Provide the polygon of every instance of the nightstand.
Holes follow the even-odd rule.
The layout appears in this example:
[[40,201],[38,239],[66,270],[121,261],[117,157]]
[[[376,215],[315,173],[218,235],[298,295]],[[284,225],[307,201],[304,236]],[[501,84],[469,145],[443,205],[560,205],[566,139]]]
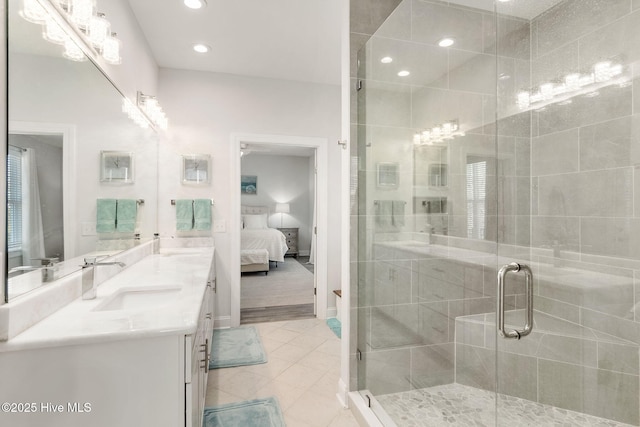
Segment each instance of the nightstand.
[[289,248],[285,255],[291,255],[297,258],[298,254],[298,228],[277,228],[284,234],[286,238],[286,243]]

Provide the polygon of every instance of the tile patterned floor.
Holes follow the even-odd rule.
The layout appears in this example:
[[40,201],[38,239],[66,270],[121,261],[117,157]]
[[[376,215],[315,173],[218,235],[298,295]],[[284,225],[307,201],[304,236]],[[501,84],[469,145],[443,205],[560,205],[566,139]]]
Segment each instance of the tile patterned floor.
[[213,370],[209,372],[207,392],[205,406],[211,406],[263,397],[274,396],[278,399],[288,427],[358,427],[357,422],[349,410],[342,408],[336,397],[340,368],[340,341],[326,325],[324,321],[313,318],[301,320],[255,324],[259,331],[268,359],[267,364]]
[[[495,400],[492,392],[457,384],[450,384],[406,392],[390,394],[375,397],[399,427],[420,426],[428,427],[445,426],[495,426]],[[510,396],[500,395],[499,425],[513,427],[526,426],[545,427],[549,426],[576,427],[596,426],[601,427],[619,427],[628,425],[609,420],[562,409]]]

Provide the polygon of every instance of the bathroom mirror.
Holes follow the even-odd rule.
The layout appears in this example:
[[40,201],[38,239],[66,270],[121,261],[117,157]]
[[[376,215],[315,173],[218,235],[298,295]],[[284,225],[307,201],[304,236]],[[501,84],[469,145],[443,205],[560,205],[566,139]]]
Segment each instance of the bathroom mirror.
[[[83,56],[80,62],[63,57],[64,46],[43,40],[42,25],[29,22],[19,15],[22,1],[10,0],[8,4],[8,114],[9,126],[7,162],[8,207],[6,300],[14,298],[40,286],[50,280],[77,271],[85,254],[108,256],[134,244],[134,234],[139,233],[142,239],[150,239],[157,228],[157,136],[151,128],[143,129],[130,120],[122,111],[123,96],[97,66]],[[138,208],[135,233],[114,233],[98,236],[96,232],[96,202],[97,198],[131,199],[142,200]],[[126,186],[100,181],[102,151],[121,151],[133,153],[137,158],[146,160],[136,166],[134,182]],[[44,275],[47,264],[55,264],[52,275]]]

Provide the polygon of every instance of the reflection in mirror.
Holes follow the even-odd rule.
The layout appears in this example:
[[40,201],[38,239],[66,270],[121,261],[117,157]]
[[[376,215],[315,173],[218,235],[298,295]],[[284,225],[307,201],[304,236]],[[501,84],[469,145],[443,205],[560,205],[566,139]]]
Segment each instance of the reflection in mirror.
[[47,266],[64,260],[62,172],[63,135],[23,134],[14,133],[10,130],[9,137],[7,191],[8,229],[7,238],[10,257],[8,266],[10,278],[42,266]]
[[[41,25],[28,22],[19,15],[20,0],[9,0],[8,5],[8,83],[9,149],[7,160],[8,210],[7,239],[8,243],[7,300],[15,297],[78,270],[84,255],[106,256],[135,245],[137,235],[149,240],[157,230],[157,138],[153,129],[141,129],[122,112],[123,96],[92,62],[83,56],[71,60],[64,56],[62,47],[43,40]],[[136,158],[135,178],[125,182],[101,182],[101,151],[131,152]],[[96,231],[98,199],[118,200],[135,206],[127,227],[100,233]]]

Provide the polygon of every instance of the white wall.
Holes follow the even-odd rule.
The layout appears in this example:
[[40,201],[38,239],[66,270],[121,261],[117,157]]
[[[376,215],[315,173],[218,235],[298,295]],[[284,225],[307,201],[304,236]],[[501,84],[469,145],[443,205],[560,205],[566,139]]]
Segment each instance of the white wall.
[[[214,73],[160,69],[159,96],[170,121],[169,128],[160,144],[160,160],[161,168],[159,190],[160,197],[159,212],[160,231],[162,236],[175,235],[175,214],[167,198],[196,197],[210,197],[215,199],[214,220],[229,222],[231,208],[230,203],[232,191],[240,191],[229,187],[230,166],[229,162],[231,133],[242,133],[323,137],[335,142],[340,134],[340,87]],[[227,231],[214,233],[218,291],[217,304],[217,316],[227,320],[230,315],[230,276],[238,273],[229,271],[230,258],[239,254],[230,254],[230,235]],[[334,305],[331,290],[340,287],[340,242],[341,238],[340,215],[340,196],[338,191],[330,191],[328,205],[329,216],[328,245],[328,277],[330,306]],[[186,153],[207,153],[212,155],[212,185],[203,188],[189,187],[179,184],[180,155]],[[332,143],[329,148],[329,169],[339,168],[341,149]],[[340,186],[340,174],[329,174],[329,188],[337,190]]]
[[[72,234],[75,238],[76,255],[94,251],[96,247],[97,237],[93,235],[83,236],[81,232],[82,222],[96,223],[96,198],[126,198],[145,199],[145,204],[138,213],[139,227],[143,238],[151,238],[156,229],[157,137],[149,130],[142,129],[131,121],[121,110],[121,96],[105,78],[89,63],[77,63],[61,58],[10,53],[11,92],[14,96],[10,102],[9,117],[11,121],[42,123],[67,124],[75,126],[76,146],[76,165],[74,169],[77,179],[75,183],[76,197],[74,211],[77,222]],[[134,152],[135,169],[135,182],[126,186],[100,182],[100,150],[118,150]],[[42,92],[33,90],[34,82],[47,90],[43,99]],[[48,73],[40,73],[45,68]]]
[[[310,208],[310,201],[313,195],[309,191],[309,157],[295,156],[261,155],[253,153],[242,157],[241,166],[242,175],[256,175],[258,190],[256,195],[242,195],[241,200],[242,205],[267,206],[270,212],[269,226],[275,228],[284,227],[299,228],[299,236],[298,247],[300,255],[309,256],[311,242],[312,212]],[[290,214],[274,213],[276,203],[290,203]]]

